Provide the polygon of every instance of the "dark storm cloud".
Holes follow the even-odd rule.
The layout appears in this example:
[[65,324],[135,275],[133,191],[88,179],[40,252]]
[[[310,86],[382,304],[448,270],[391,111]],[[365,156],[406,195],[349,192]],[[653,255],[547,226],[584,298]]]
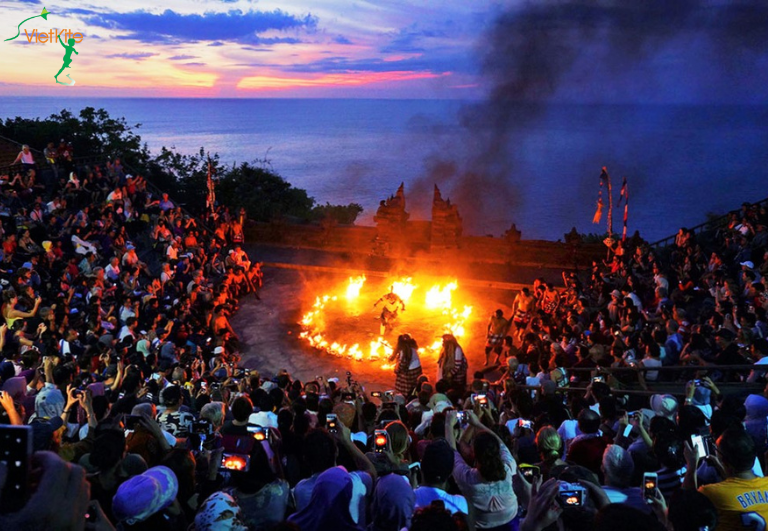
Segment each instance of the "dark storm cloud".
[[[396,32],[391,35],[391,40],[380,50],[385,53],[415,53],[426,52],[429,39],[445,38],[449,35],[447,29],[423,28],[417,24],[413,24]],[[450,27],[450,24],[445,25]]]

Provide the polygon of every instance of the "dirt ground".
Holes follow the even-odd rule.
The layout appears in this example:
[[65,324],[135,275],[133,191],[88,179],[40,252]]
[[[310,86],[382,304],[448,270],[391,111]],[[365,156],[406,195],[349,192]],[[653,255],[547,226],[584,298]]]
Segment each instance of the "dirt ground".
[[[269,378],[282,368],[302,381],[321,375],[345,380],[347,371],[368,390],[386,390],[394,387],[394,375],[391,369],[381,369],[382,362],[360,361],[331,355],[313,348],[300,338],[302,316],[310,310],[315,297],[330,293],[338,293],[347,282],[347,276],[268,267],[265,271],[265,284],[260,293],[261,301],[250,295],[240,301],[240,310],[230,321],[242,340],[243,365],[257,370]],[[325,313],[325,335],[330,340],[348,344],[359,343],[363,347],[378,337],[379,325],[373,303],[388,290],[386,279],[370,278],[365,284],[356,302],[351,304],[342,298],[327,305]],[[508,291],[461,288],[461,281],[453,298],[457,303],[473,306],[472,314],[466,325],[465,339],[459,340],[470,362],[470,374],[483,368],[485,333],[489,316],[499,307],[509,316],[514,293]],[[421,305],[430,282],[417,278],[413,281],[419,285],[393,331],[385,338],[394,345],[398,333],[409,332],[423,348],[440,338],[445,318],[438,312],[424,310]],[[433,381],[436,375],[436,357],[425,355],[421,357],[425,374]]]

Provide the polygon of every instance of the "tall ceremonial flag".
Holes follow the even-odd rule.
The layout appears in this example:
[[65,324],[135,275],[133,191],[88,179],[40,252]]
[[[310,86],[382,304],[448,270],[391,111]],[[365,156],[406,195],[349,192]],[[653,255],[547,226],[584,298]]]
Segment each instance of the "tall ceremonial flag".
[[[603,167],[601,172],[600,179],[600,186],[597,204],[597,208],[594,216],[592,222],[596,224],[600,223],[602,216],[603,207],[604,205],[602,197],[602,189],[605,183],[608,185],[609,202],[610,204],[610,180],[607,172],[606,167]],[[611,217],[610,209],[609,212],[609,221]],[[610,226],[610,220],[609,223]]]
[[210,156],[208,156],[207,163],[207,187],[208,191],[206,201],[206,207],[211,211],[209,212],[214,213],[215,207],[215,184],[213,178],[215,174],[215,169],[214,169],[211,161]]
[[622,241],[626,240],[627,229],[628,211],[628,203],[629,197],[626,177],[624,177],[623,182],[620,193],[620,198],[618,203],[617,208],[621,206],[622,200],[624,201],[624,209],[623,226]]

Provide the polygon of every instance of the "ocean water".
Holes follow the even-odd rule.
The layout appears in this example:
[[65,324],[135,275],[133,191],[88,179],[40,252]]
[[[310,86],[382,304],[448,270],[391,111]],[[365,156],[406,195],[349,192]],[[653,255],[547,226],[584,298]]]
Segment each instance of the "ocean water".
[[[768,197],[768,107],[712,106],[612,106],[586,105],[518,106],[511,110],[511,125],[503,137],[501,170],[484,144],[494,139],[490,125],[476,120],[470,129],[463,124],[469,102],[432,100],[175,99],[3,97],[0,101],[0,117],[45,117],[66,108],[76,113],[85,106],[107,109],[112,116],[124,116],[130,124],[141,124],[137,131],[154,153],[164,146],[193,154],[202,146],[228,164],[265,158],[270,166],[292,184],[305,189],[320,203],[359,203],[366,209],[358,223],[369,223],[379,201],[392,194],[403,181],[412,219],[429,219],[433,183],[458,206],[468,225],[464,233],[501,235],[513,221],[527,239],[559,239],[574,226],[581,232],[605,232],[606,215],[599,226],[591,224],[598,194],[600,167],[607,166],[614,183],[614,200],[618,200],[621,179],[626,176],[630,193],[629,231],[638,230],[651,241],[668,236],[681,226],[691,226],[705,221],[707,213],[723,213],[743,203]],[[475,159],[499,170],[494,179],[462,180],[432,170],[438,160],[472,171]],[[624,209],[614,209],[614,231],[620,232]]]

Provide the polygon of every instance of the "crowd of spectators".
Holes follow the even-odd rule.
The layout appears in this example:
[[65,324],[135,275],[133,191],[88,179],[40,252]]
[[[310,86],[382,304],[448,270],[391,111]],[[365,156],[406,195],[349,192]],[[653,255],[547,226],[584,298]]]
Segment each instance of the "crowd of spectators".
[[[242,251],[242,225],[222,207],[209,233],[165,196],[151,194],[143,178],[127,174],[117,160],[101,167],[58,166],[56,171],[52,186],[33,187],[35,166],[3,179],[0,280],[3,290],[0,378],[0,529],[295,530],[447,531],[473,529],[510,530],[698,530],[764,529],[768,511],[768,481],[764,477],[768,391],[745,396],[720,394],[727,384],[764,382],[767,326],[764,275],[766,268],[765,210],[747,205],[712,241],[700,242],[684,228],[663,255],[643,245],[616,244],[607,262],[594,264],[590,275],[564,274],[564,290],[539,280],[515,300],[510,320],[497,311],[492,318],[486,355],[496,353],[503,373],[488,364],[470,378],[445,370],[440,379],[416,378],[412,390],[367,390],[348,373],[344,380],[319,376],[303,382],[284,371],[270,375],[240,366],[238,337],[228,320],[242,297],[258,293],[262,280],[261,268]],[[447,337],[448,360],[464,361],[455,338]],[[650,394],[657,384],[680,389],[670,394]],[[622,392],[629,387],[650,390],[648,394]]]

